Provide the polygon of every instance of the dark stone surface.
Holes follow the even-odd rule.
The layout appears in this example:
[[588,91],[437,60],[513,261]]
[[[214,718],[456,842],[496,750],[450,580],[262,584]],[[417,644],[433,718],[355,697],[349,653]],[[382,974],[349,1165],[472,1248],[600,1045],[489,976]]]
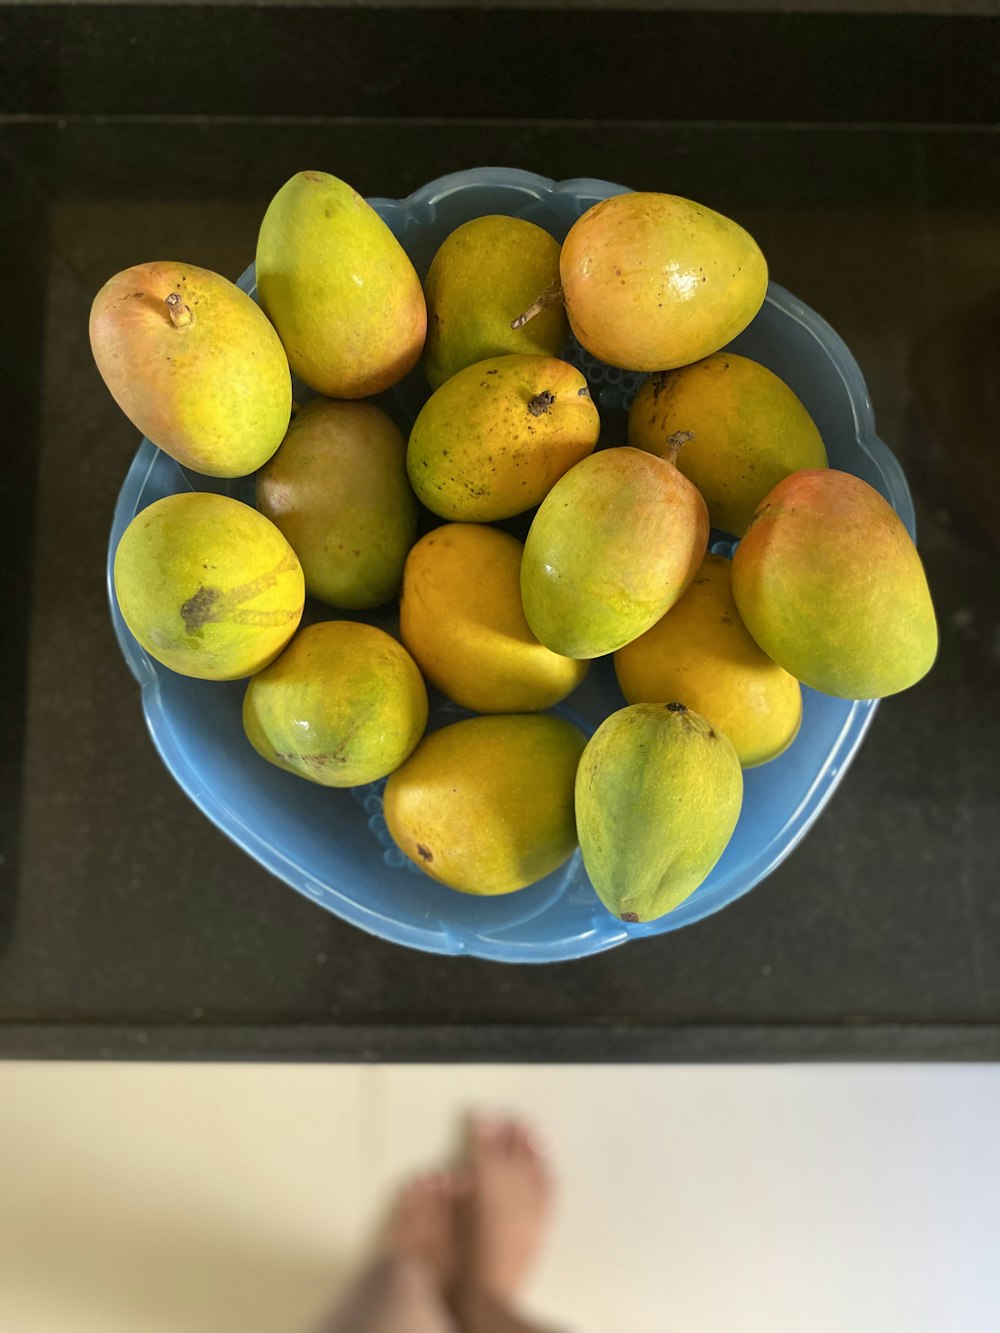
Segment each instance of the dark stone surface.
[[[984,354],[978,331],[995,327],[1000,298],[996,149],[989,133],[972,130],[615,125],[100,122],[74,119],[0,126],[6,233],[1,259],[12,410],[4,421],[14,528],[5,575],[5,815],[0,916],[0,1049],[19,1055],[501,1059],[971,1058],[1000,1057],[1000,594],[991,513],[1000,505],[1000,464],[986,415],[998,392],[996,357]],[[300,166],[331,168],[368,194],[401,195],[436,174],[479,163],[518,165],[556,176],[590,174],[690,195],[733,214],[759,237],[775,277],[827,317],[855,351],[869,382],[881,431],[908,470],[942,631],[941,661],[926,682],[883,706],[861,753],[821,822],[772,878],[722,913],[686,930],[574,964],[520,969],[409,953],[353,930],[271,878],[214,830],[171,782],[146,737],[135,687],[114,644],[103,582],[105,547],[115,496],[137,441],[92,368],[85,331],[90,299],[111,272],[153,256],[182,258],[236,277],[252,256],[258,220],[272,191]]]
[[986,16],[790,13],[648,12],[625,9],[527,10],[245,6],[177,5],[157,6],[29,4],[4,11],[6,41],[0,49],[0,113],[154,115],[360,116],[437,118],[711,120],[992,123],[999,108],[994,68],[987,54],[998,27]]

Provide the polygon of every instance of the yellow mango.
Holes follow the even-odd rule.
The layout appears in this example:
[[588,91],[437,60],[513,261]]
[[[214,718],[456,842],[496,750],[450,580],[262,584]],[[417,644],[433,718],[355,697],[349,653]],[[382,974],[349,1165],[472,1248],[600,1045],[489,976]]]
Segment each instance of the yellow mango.
[[115,554],[114,581],[120,611],[131,633],[154,659],[180,674],[211,680],[239,679],[259,671],[281,652],[299,624],[304,605],[304,581],[298,558],[278,529],[254,509],[228,497],[211,493],[183,492],[157,501],[136,515],[123,534]]
[[721,348],[746,327],[760,308],[767,289],[767,265],[754,239],[733,221],[700,204],[665,193],[633,193],[616,196],[593,205],[570,229],[560,253],[562,294],[573,333],[584,348],[604,363],[637,371],[656,371],[689,364]]
[[934,609],[920,557],[898,515],[875,489],[854,475],[832,469],[799,471],[778,484],[762,502],[733,558],[733,593],[743,621],[763,651],[810,688],[839,697],[857,699],[883,697],[910,687],[930,671],[939,641]]
[[764,654],[743,625],[732,596],[730,560],[711,553],[704,560],[692,584],[675,605],[650,630],[615,653],[615,672],[628,704],[681,702],[729,736],[744,769],[773,760],[791,744],[799,729],[802,713],[801,689],[798,681]]
[[521,330],[512,330],[512,322],[539,292],[558,280],[560,246],[544,229],[526,220],[499,215],[489,215],[473,219],[454,230],[439,247],[423,283],[429,319],[423,366],[432,390],[465,367],[488,358],[510,353],[557,356],[570,334],[564,310],[557,304],[546,309]]
[[588,664],[556,654],[538,642],[527,624],[521,604],[520,573],[523,546],[516,538],[496,528],[471,524],[446,524],[428,533],[413,547],[406,562],[400,610],[400,635],[428,680],[459,705],[479,713],[516,713],[548,709],[569,694],[584,678]]
[[410,755],[425,730],[428,710],[426,690],[420,672],[404,648],[388,634],[371,625],[347,620],[316,623],[300,631],[276,661],[251,679],[244,697],[243,722],[248,739],[261,756],[278,767],[321,785],[340,788],[370,783],[386,776]]
[[291,383],[286,356],[273,326],[249,296],[220,275],[189,264],[161,262],[137,265],[114,276],[98,291],[90,314],[90,341],[96,364],[115,401],[141,433],[183,465],[205,475],[230,478],[251,474],[275,452],[287,427],[291,408]]
[[426,310],[421,283],[406,253],[379,215],[349,185],[324,172],[306,171],[293,176],[274,196],[261,223],[256,256],[256,280],[262,305],[278,331],[293,372],[310,387],[329,397],[353,399],[378,394],[400,380],[419,360],[426,331]]
[[432,394],[415,421],[408,443],[407,468],[416,496],[435,513],[449,520],[489,522],[519,514],[541,502],[555,482],[570,468],[594,449],[601,423],[582,374],[566,362],[545,356],[511,355],[484,360],[457,373]]
[[707,546],[709,530],[707,511],[699,492],[669,462],[633,448],[605,449],[582,461],[557,482],[536,513],[527,537],[521,569],[522,601],[527,622],[538,639],[554,652],[577,658],[592,658],[614,651],[649,629],[683,593],[695,575]]
[[283,532],[301,561],[308,594],[336,607],[359,609],[381,605],[399,591],[405,559],[416,535],[416,502],[405,473],[405,440],[389,416],[373,403],[316,399],[298,411],[278,451],[256,477],[257,507]]
[[577,766],[586,739],[565,720],[544,714],[482,716],[459,722],[427,735],[410,758],[386,782],[383,811],[391,836],[407,857],[434,878],[459,891],[476,895],[500,895],[521,889],[555,871],[575,850],[574,785]]
[[826,449],[815,423],[797,396],[778,376],[759,363],[730,352],[720,352],[680,369],[654,374],[642,384],[629,411],[628,443],[663,457],[673,457],[676,465],[702,492],[714,527],[741,537],[761,500],[778,482],[796,470],[827,467]]

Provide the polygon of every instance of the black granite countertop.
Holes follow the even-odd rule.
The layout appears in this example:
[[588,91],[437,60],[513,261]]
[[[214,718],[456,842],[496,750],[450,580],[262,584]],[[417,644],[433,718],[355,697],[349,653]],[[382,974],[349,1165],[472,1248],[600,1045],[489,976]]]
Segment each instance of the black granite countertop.
[[[601,1059],[1000,1058],[1000,369],[1000,156],[993,119],[996,25],[987,19],[579,12],[557,59],[546,54],[566,27],[566,13],[363,9],[26,5],[0,9],[0,286],[4,439],[2,779],[0,829],[0,1052],[20,1056],[597,1060]],[[591,175],[695,197],[737,218],[761,241],[775,278],[827,318],[853,349],[871,389],[880,432],[904,465],[917,505],[919,540],[940,615],[940,662],[921,685],[883,704],[860,754],[822,819],[788,861],[744,899],[693,927],[577,963],[519,968],[411,953],[354,930],[269,876],[214,829],[174,785],[147,739],[136,687],[114,643],[104,587],[104,555],[115,497],[137,442],[91,365],[85,324],[93,293],[112,272],[150,257],[180,257],[236,277],[252,257],[259,218],[274,189],[303,165],[330,169],[367,194],[397,196],[446,171],[482,164],[518,166],[556,177]],[[501,63],[522,53],[524,78],[512,87]]]

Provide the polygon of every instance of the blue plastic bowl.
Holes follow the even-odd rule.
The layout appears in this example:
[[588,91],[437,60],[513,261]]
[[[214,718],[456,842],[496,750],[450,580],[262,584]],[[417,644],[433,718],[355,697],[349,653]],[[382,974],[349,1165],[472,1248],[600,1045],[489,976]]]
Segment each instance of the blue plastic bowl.
[[[328,910],[378,936],[418,949],[514,962],[549,962],[591,955],[633,939],[675,930],[717,911],[749,891],[787,856],[820,815],[856,752],[875,713],[874,701],[846,702],[805,689],[803,725],[793,746],[776,761],[746,773],[744,806],[734,836],[714,871],[688,900],[659,921],[628,926],[610,915],[595,896],[577,853],[565,867],[532,887],[501,898],[476,898],[450,891],[407,863],[389,839],[381,811],[381,785],[350,791],[321,788],[279,770],[258,757],[244,737],[239,714],[245,683],[207,683],[175,675],[152,659],[128,632],[118,608],[112,584],[113,552],[136,512],[165,495],[188,489],[217,490],[252,501],[251,482],[217,482],[188,472],[143,439],[119,496],[109,543],[108,578],[113,619],[121,649],[142,690],[143,709],[152,738],[167,768],[191,799],[222,831],[274,874]],[[845,345],[827,323],[773,282],[761,312],[731,347],[767,365],[796,390],[826,441],[831,465],[861,476],[886,496],[913,535],[914,515],[906,480],[892,453],[876,436],[872,410],[861,372]],[[482,214],[501,213],[529,218],[562,239],[572,222],[594,202],[627,190],[609,182],[582,179],[560,182],[509,169],[476,169],[438,179],[403,201],[371,200],[423,273],[439,244],[457,225]],[[623,702],[608,660],[595,663],[584,685],[558,710],[589,731]],[[599,365],[573,345],[566,354],[583,368],[606,417],[627,405],[641,377]],[[428,394],[419,369],[382,399],[398,419],[412,418]],[[460,711],[439,697],[432,705],[432,727],[454,719]],[[387,609],[376,619],[391,629],[394,613]],[[239,282],[253,294],[253,268]]]

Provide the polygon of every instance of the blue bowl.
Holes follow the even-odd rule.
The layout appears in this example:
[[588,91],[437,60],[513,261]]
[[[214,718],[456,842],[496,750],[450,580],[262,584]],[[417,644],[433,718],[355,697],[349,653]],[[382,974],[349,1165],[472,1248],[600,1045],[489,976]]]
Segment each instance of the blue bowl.
[[[787,752],[771,763],[746,773],[744,806],[733,838],[713,872],[690,898],[661,920],[628,926],[610,915],[596,897],[577,854],[561,870],[521,892],[498,898],[477,898],[450,891],[407,863],[387,835],[379,785],[350,791],[325,789],[284,773],[258,757],[243,735],[240,712],[245,683],[207,683],[176,675],[153,660],[136,642],[123,622],[113,591],[112,556],[133,515],[163,496],[187,489],[217,490],[252,502],[252,481],[218,482],[189,472],[143,439],[119,495],[109,542],[108,579],[114,627],[124,656],[140,685],[147,726],[166,766],[190,798],[223,832],[278,877],[328,910],[381,938],[434,953],[466,954],[507,962],[552,962],[594,954],[634,939],[676,930],[714,913],[752,889],[786,857],[819,817],[857,751],[876,711],[875,701],[848,702],[805,690],[801,733]],[[826,443],[832,466],[858,474],[881,492],[914,534],[914,513],[905,478],[894,456],[876,436],[869,396],[857,364],[831,326],[773,282],[760,313],[731,346],[771,368],[794,389],[811,413]],[[529,218],[561,239],[575,219],[595,202],[626,190],[608,182],[585,179],[558,182],[511,169],[477,169],[435,180],[404,201],[371,200],[422,273],[442,240],[462,222],[496,212]],[[609,660],[596,661],[586,681],[558,711],[589,732],[610,712],[624,704]],[[565,353],[584,369],[611,433],[625,428],[622,416],[641,377],[598,364],[574,344]],[[402,424],[413,417],[428,393],[419,368],[381,400]],[[432,727],[454,720],[462,712],[439,696],[432,701]],[[393,630],[396,612],[389,608],[373,618]],[[730,551],[733,543],[714,533],[713,549]],[[253,294],[253,268],[239,282]]]

